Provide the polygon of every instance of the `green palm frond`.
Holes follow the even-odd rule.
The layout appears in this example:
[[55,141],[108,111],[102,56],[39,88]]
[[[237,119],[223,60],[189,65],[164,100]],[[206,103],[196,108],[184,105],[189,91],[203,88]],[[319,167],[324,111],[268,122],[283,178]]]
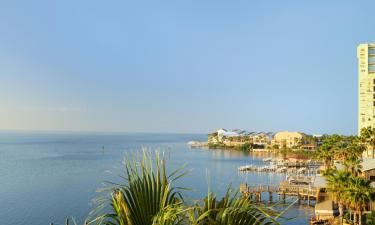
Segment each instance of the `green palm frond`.
[[217,198],[210,190],[206,198],[204,198],[202,203],[197,203],[194,211],[194,215],[190,217],[192,222],[191,224],[198,225],[247,225],[270,224],[278,224],[271,215],[272,213],[270,209],[264,209],[257,207],[251,202],[246,198],[244,198],[238,195],[238,192],[233,192],[232,188],[228,188],[226,193],[224,197],[219,200]]
[[278,224],[277,220],[283,212],[279,213],[269,208],[257,206],[247,198],[240,195],[238,191],[234,191],[229,187],[224,197],[218,199],[210,190],[205,198],[191,206],[186,204],[183,199],[181,192],[184,188],[173,187],[172,183],[187,173],[182,171],[183,166],[167,175],[164,157],[157,152],[153,155],[144,151],[141,156],[136,156],[126,157],[124,165],[124,175],[120,176],[125,180],[123,184],[110,183],[100,191],[108,194],[101,198],[97,199],[97,206],[90,215],[93,219],[89,220],[89,224],[108,225],[259,225]]
[[[97,210],[92,213],[96,217],[90,222],[93,224],[140,225],[152,225],[156,217],[163,218],[161,211],[171,215],[172,210],[167,210],[170,206],[183,202],[181,190],[172,186],[172,182],[178,179],[187,172],[181,172],[182,167],[174,171],[169,175],[167,175],[164,156],[157,152],[153,155],[144,151],[141,157],[133,156],[126,156],[124,163],[124,175],[120,176],[125,180],[124,184],[110,184],[108,188],[104,189],[105,192],[110,192],[110,196],[99,201]],[[104,213],[106,204],[110,206],[109,212]]]

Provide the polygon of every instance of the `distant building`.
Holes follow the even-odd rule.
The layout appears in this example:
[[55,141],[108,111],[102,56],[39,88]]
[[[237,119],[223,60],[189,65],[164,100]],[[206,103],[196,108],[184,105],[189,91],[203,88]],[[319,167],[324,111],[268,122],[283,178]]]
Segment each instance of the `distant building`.
[[358,77],[359,75],[358,83],[359,87],[358,88],[359,93],[358,94],[358,135],[360,135],[361,129],[367,127],[375,128],[375,42],[370,44],[361,44],[357,47],[358,69]]
[[271,132],[267,133],[265,132],[261,132],[257,133],[253,132],[253,134],[250,134],[251,139],[251,143],[258,145],[262,145],[264,146],[270,144],[272,140],[272,136],[273,136]]
[[360,44],[357,49],[358,67],[359,79],[359,91],[358,95],[359,99],[358,114],[358,134],[360,134],[361,129],[365,127],[375,127],[375,43],[370,44]]
[[283,131],[282,132],[278,132],[274,135],[272,143],[273,145],[277,145],[281,148],[284,147],[291,148],[302,145],[302,141],[304,137],[304,134],[299,132],[295,132]]
[[222,141],[223,133],[227,132],[227,130],[222,128],[219,129],[212,133],[208,134],[208,143],[215,144],[220,143]]
[[291,148],[298,147],[302,149],[309,150],[315,150],[317,145],[318,139],[317,137],[310,135],[306,135],[300,132],[293,132],[285,131],[276,133],[270,132],[252,132],[245,130],[239,129],[229,130],[221,128],[212,133],[208,134],[208,143],[213,144],[224,145],[230,147],[240,146],[246,144],[250,144],[254,148],[272,148],[275,144],[280,148],[284,147]]

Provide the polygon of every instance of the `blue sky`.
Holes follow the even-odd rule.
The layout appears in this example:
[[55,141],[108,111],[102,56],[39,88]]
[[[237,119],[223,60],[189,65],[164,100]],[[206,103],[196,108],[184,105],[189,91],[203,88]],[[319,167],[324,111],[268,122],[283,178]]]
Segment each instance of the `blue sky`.
[[220,1],[216,0],[130,1],[4,1],[0,3],[0,130],[63,130],[86,131],[173,132],[194,132],[204,133],[220,127],[231,128],[241,128],[258,131],[296,130],[311,133],[332,133],[355,134],[357,123],[357,70],[356,47],[359,43],[374,41],[375,1],[369,1],[299,1]]

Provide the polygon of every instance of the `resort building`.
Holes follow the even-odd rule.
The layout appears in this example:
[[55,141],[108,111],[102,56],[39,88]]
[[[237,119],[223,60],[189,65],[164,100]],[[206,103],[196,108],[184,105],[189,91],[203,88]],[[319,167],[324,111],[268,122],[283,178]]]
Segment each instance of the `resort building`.
[[272,142],[273,134],[272,132],[267,132],[269,133],[263,132],[255,133],[254,131],[254,133],[250,135],[253,144],[262,145],[264,146],[270,144]]
[[317,137],[312,135],[307,135],[303,133],[299,132],[293,132],[285,131],[276,133],[270,132],[252,132],[240,129],[229,130],[221,128],[212,133],[208,135],[208,145],[218,146],[223,145],[221,146],[231,147],[242,146],[246,144],[250,144],[252,149],[270,149],[274,148],[278,149],[283,148],[297,148],[307,150],[315,150],[321,141],[322,136]]
[[375,128],[375,42],[371,44],[360,44],[357,49],[358,67],[358,86],[359,84],[358,91],[359,89],[358,98],[358,135],[360,135],[361,129],[367,127]]
[[231,130],[223,129],[221,128],[214,132],[209,134],[208,137],[208,143],[211,144],[223,144],[227,146],[233,146],[242,145],[246,143],[255,145],[256,146],[264,148],[265,146],[270,144],[272,140],[273,134],[272,132],[252,132],[244,130],[238,129]]
[[208,142],[210,143],[214,143],[214,144],[222,142],[222,139],[224,135],[228,132],[226,129],[221,128],[219,129],[214,132],[209,134],[208,137]]
[[272,143],[274,145],[278,145],[280,149],[281,148],[285,147],[287,148],[291,148],[299,146],[303,144],[303,142],[302,142],[305,135],[303,133],[297,132],[281,131],[283,132],[278,132],[274,135]]

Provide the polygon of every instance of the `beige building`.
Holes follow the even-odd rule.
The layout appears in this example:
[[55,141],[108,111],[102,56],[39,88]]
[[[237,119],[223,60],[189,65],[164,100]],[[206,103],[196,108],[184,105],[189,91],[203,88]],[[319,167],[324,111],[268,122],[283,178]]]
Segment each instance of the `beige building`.
[[305,135],[299,132],[295,132],[283,131],[282,132],[278,132],[274,135],[272,143],[274,144],[272,145],[279,145],[280,148],[285,147],[291,148],[302,144],[302,140],[304,136]]
[[[375,42],[370,44],[361,44],[357,47],[358,69],[358,91],[359,89],[358,98],[358,136],[362,128],[367,127],[375,128]],[[374,155],[370,150],[368,155]],[[368,157],[367,152],[362,156]]]
[[360,44],[357,49],[358,67],[358,71],[359,75],[358,84],[359,85],[358,90],[359,90],[358,99],[359,104],[358,109],[358,135],[360,134],[360,130],[365,127],[375,127],[375,43],[370,44]]

